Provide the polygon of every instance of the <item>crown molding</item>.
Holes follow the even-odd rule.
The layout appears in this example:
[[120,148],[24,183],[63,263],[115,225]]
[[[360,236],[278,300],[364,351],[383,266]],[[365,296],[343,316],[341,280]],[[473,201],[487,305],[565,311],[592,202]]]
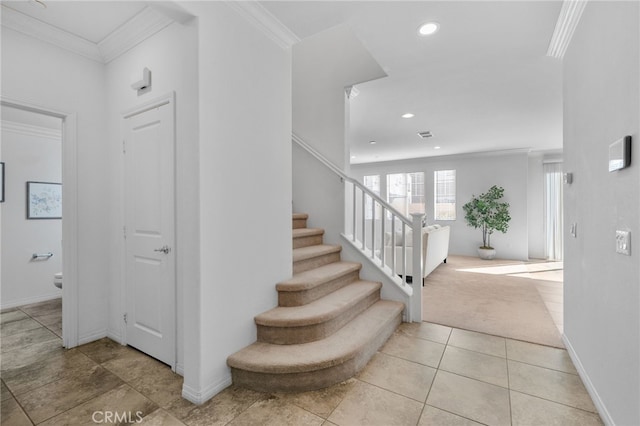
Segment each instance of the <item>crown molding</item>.
[[3,4],[2,11],[2,26],[51,44],[72,52],[89,59],[99,62],[104,62],[96,44],[63,30],[17,11]]
[[255,1],[226,1],[227,4],[268,37],[282,48],[286,49],[300,41],[300,38],[281,22],[262,5]]
[[100,63],[108,63],[166,27],[175,21],[162,13],[148,6],[110,34],[103,40],[97,44],[17,11],[2,4],[2,26],[54,45]]
[[578,24],[584,9],[588,0],[564,0],[562,5],[554,31],[547,50],[547,56],[562,59],[569,45],[575,30]]
[[97,48],[101,54],[104,63],[108,63],[166,27],[171,24],[173,20],[160,12],[147,6],[136,15],[97,44]]
[[62,133],[61,129],[58,130],[40,126],[30,125],[22,123],[4,120],[1,120],[1,130],[17,134],[61,141],[62,137]]

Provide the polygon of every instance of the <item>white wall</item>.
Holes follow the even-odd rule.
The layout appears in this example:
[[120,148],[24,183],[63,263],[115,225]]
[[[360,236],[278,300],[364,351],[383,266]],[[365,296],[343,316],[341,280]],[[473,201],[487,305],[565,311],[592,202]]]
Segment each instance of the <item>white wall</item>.
[[2,27],[1,54],[2,63],[1,96],[56,110],[77,114],[77,141],[78,187],[77,193],[78,241],[79,341],[89,341],[105,335],[107,327],[107,292],[109,280],[109,266],[112,253],[106,241],[110,240],[109,227],[102,225],[109,222],[112,210],[109,195],[110,163],[104,160],[109,157],[106,141],[104,66],[49,44]]
[[282,49],[223,2],[195,2],[182,4],[199,19],[199,45],[198,50],[200,139],[199,152],[199,206],[200,224],[200,285],[184,285],[185,311],[185,367],[183,395],[194,402],[202,402],[229,385],[231,380],[226,360],[229,355],[256,340],[255,315],[277,305],[275,284],[291,276],[292,267],[291,228],[291,51]]
[[[455,221],[437,221],[442,225],[449,225],[451,229],[449,250],[450,254],[477,256],[477,249],[482,243],[482,234],[480,229],[475,229],[466,225],[462,207],[472,196],[485,192],[493,185],[502,186],[505,190],[505,201],[510,203],[511,220],[506,235],[495,231],[491,238],[491,243],[500,258],[526,260],[528,256],[527,203],[528,158],[527,153],[505,154],[496,155],[482,154],[425,158],[409,160],[351,165],[352,176],[361,181],[363,176],[378,174],[382,175],[406,172],[425,172],[426,215],[428,223],[434,223],[433,201],[434,197],[434,184],[433,171],[456,169],[456,181],[457,217]],[[384,199],[386,192],[386,176],[381,176],[381,193]]]
[[[639,241],[640,193],[639,141],[640,113],[639,101],[640,91],[640,6],[639,2],[588,2],[564,59],[564,168],[574,175],[573,185],[565,185],[564,332],[569,349],[573,351],[586,383],[590,385],[603,418],[607,424],[640,425],[640,247]],[[633,142],[631,167],[614,173],[608,173],[608,145],[625,135],[632,135]],[[631,257],[615,254],[615,233],[617,229],[632,231]],[[577,223],[577,238],[571,237],[568,232],[572,223]]]
[[[293,132],[341,169],[349,172],[348,149],[345,143],[345,133],[348,126],[348,101],[345,96],[345,87],[386,76],[382,69],[348,27],[335,27],[302,40],[293,47]],[[294,208],[296,212],[310,214],[308,225],[325,228],[325,242],[339,245],[344,219],[344,186],[336,175],[326,175],[327,170],[313,158],[296,146],[293,152],[293,192]]]
[[[114,254],[112,258],[109,297],[109,336],[121,341],[123,328],[124,300],[122,296],[124,277],[122,228],[124,224],[123,213],[124,170],[122,148],[122,112],[147,101],[174,91],[176,95],[176,238],[175,246],[177,275],[177,341],[178,349],[177,366],[180,373],[184,365],[183,350],[183,325],[182,317],[183,307],[182,290],[185,285],[197,284],[197,270],[199,262],[198,229],[198,122],[197,21],[193,19],[184,24],[174,23],[106,65],[106,78],[108,134],[108,141],[110,160],[110,188],[113,213],[110,222],[110,245]],[[152,71],[152,87],[140,95],[129,87],[135,77],[141,78],[144,66]]]
[[[62,228],[60,219],[40,220],[26,220],[26,181],[33,181],[61,183],[61,135],[42,136],[37,132],[18,124],[18,133],[3,127],[2,132],[0,159],[5,163],[5,202],[1,204],[2,212],[1,232],[2,240],[2,260],[1,279],[2,309],[60,297],[62,292],[53,285],[53,274],[62,271]],[[54,256],[46,260],[31,260],[31,254],[52,252]]]

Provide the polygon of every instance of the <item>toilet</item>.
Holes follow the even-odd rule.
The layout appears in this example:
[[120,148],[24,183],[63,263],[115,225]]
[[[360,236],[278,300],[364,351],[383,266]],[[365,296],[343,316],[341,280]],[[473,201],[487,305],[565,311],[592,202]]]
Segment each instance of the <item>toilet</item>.
[[57,288],[62,289],[62,273],[60,272],[61,273],[56,273],[54,276],[54,284]]

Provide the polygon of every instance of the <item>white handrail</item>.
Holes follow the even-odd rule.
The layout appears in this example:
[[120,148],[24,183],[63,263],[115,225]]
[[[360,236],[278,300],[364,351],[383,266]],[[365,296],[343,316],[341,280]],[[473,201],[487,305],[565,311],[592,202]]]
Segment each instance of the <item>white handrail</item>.
[[412,225],[411,220],[406,217],[383,199],[358,181],[348,176],[337,166],[308,144],[294,133],[292,133],[292,140],[302,147],[318,160],[340,177],[340,178],[353,184],[368,195],[386,209],[392,213],[408,226]]
[[[407,305],[407,318],[411,321],[422,321],[422,224],[423,214],[411,213],[412,219],[406,217],[378,195],[358,181],[348,176],[337,166],[294,133],[292,140],[335,174],[344,182],[352,184],[352,218],[351,222],[345,217],[345,229],[343,236],[397,285],[409,298]],[[371,198],[371,243],[368,242],[366,220],[366,196]],[[406,245],[407,227],[412,231],[414,236],[412,244]],[[387,214],[390,214],[390,241],[385,241],[387,237],[386,228]],[[413,276],[414,287],[408,285],[407,276]],[[390,265],[386,258],[385,252],[388,248],[390,252]],[[396,239],[397,228],[401,233],[401,242]],[[376,203],[380,208],[380,214],[379,220],[376,213]],[[376,228],[376,220],[380,221],[380,233]],[[362,196],[358,198],[357,189],[361,191]],[[351,236],[346,230],[351,225]],[[407,251],[409,246],[412,250],[411,256]],[[358,233],[361,233],[361,241],[358,241]],[[379,245],[375,242],[378,235],[379,239]],[[360,205],[360,215],[358,215],[358,205]],[[410,260],[412,267],[407,269]],[[399,253],[395,252],[399,247]]]

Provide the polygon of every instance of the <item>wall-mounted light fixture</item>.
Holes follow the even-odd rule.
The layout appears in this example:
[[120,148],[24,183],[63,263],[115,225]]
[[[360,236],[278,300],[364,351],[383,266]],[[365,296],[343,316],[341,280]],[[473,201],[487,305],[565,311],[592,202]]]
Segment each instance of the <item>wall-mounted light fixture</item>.
[[134,81],[131,85],[132,89],[137,91],[145,89],[151,86],[151,72],[146,66],[143,70],[143,75],[141,80]]

